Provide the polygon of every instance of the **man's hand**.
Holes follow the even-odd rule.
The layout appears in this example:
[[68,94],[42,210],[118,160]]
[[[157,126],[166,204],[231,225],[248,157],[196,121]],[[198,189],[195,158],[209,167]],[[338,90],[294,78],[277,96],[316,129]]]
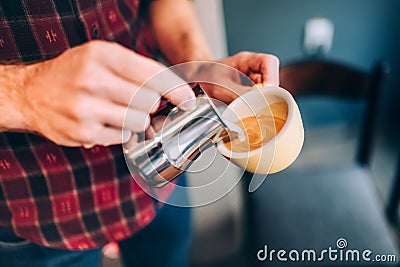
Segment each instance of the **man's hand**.
[[[160,96],[164,94],[175,106],[195,97],[190,87],[185,85],[167,93],[168,88],[164,88],[158,84],[147,83],[147,88],[138,88],[151,76],[165,69],[161,64],[142,56],[115,43],[100,41],[94,41],[69,50],[54,59],[28,66],[18,66],[25,69],[18,74],[23,74],[22,88],[9,87],[15,91],[3,95],[13,95],[7,99],[13,101],[13,105],[18,111],[18,118],[22,123],[8,128],[2,121],[1,128],[6,130],[11,128],[39,133],[58,144],[69,146],[92,146],[97,144],[106,145],[122,143],[122,127],[133,132],[143,132],[148,126],[150,121],[149,115],[156,111],[158,107]],[[171,73],[168,77],[176,81],[180,81],[177,76]],[[17,72],[17,68],[11,68],[7,71],[13,71]],[[124,120],[126,111],[128,115],[124,126]]]
[[272,85],[279,86],[279,60],[275,55],[268,54],[245,52],[241,52],[234,55],[213,63],[201,62],[192,65],[197,66],[197,71],[188,71],[188,73],[194,73],[191,77],[192,80],[200,80],[203,88],[207,91],[208,95],[212,97],[228,104],[239,96],[252,88],[251,83],[255,84]]
[[[236,69],[250,78],[255,84],[272,85],[279,86],[279,60],[276,56],[269,54],[246,52],[241,52],[234,55],[218,61],[218,62],[229,66]],[[239,85],[240,79],[236,84],[232,84],[236,81],[232,80],[231,90],[221,87],[211,87],[209,94],[226,103],[229,103],[250,88],[242,89],[245,88]]]
[[262,83],[264,85],[272,85],[279,86],[279,59],[275,56],[271,54],[256,53],[250,52],[241,52],[231,56],[219,61],[220,63],[225,64],[236,69],[245,74],[256,84]]

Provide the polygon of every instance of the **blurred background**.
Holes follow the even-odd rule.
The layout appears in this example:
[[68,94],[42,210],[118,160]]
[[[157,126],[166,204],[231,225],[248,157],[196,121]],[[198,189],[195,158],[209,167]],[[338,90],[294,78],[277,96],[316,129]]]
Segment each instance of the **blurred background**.
[[[302,95],[292,91],[302,113],[305,130],[305,142],[303,150],[295,163],[279,174],[270,175],[260,190],[252,194],[248,193],[246,179],[222,199],[205,207],[193,208],[193,224],[192,249],[189,257],[191,266],[257,266],[256,252],[266,243],[274,249],[311,248],[316,250],[334,245],[337,239],[344,237],[352,248],[363,249],[367,248],[383,254],[398,254],[399,227],[397,221],[399,208],[394,205],[394,214],[388,215],[387,209],[396,187],[396,165],[400,149],[400,89],[400,1],[396,0],[218,0],[193,0],[202,27],[216,57],[221,58],[244,50],[275,54],[280,58],[282,69],[296,62],[313,59],[336,63],[369,75],[377,62],[383,62],[384,78],[373,103],[376,108],[368,115],[373,123],[368,132],[371,150],[369,161],[361,163],[354,159],[359,155],[360,132],[365,122],[363,115],[367,107],[360,99],[320,96],[316,93]],[[222,156],[210,169],[199,175],[189,175],[189,183],[196,184],[197,179],[212,178],[214,173],[227,165]],[[105,266],[119,266],[119,260],[105,257]],[[358,262],[340,262],[337,266],[363,265]],[[240,175],[240,170],[230,169],[226,175]],[[281,265],[277,262],[268,262],[267,266]],[[320,266],[316,263],[311,264],[303,262],[304,266]],[[191,199],[202,198],[192,194]],[[321,178],[326,174],[331,174],[329,178]],[[292,262],[293,267],[302,264]],[[334,264],[326,261],[324,266]]]

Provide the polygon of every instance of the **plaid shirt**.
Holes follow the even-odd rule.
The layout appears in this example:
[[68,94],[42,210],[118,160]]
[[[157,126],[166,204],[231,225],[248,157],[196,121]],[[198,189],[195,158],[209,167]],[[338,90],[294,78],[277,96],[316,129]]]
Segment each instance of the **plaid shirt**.
[[[128,237],[148,224],[155,216],[157,209],[160,205],[144,192],[133,180],[126,165],[121,146],[96,146],[90,149],[61,147],[35,134],[6,132],[0,134],[0,227],[13,231],[19,236],[39,245],[72,250],[94,248],[114,240],[120,240]],[[26,62],[30,63],[53,58],[70,48],[94,39],[103,39],[117,42],[147,56],[151,56],[157,51],[154,40],[145,20],[145,5],[137,0],[0,0],[0,61]],[[171,187],[158,192],[167,197]]]

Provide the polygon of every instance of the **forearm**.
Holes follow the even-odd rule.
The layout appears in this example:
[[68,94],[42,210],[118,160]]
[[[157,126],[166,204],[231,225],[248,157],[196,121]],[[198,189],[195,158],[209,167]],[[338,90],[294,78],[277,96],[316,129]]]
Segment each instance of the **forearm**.
[[29,71],[32,67],[27,65],[0,65],[0,115],[0,132],[9,131],[28,131],[30,127],[28,122],[24,117],[22,111],[24,107],[23,98],[22,99],[24,89],[28,86],[27,82],[27,78]]
[[176,64],[189,61],[202,60],[212,60],[213,58],[206,40],[198,23],[191,1],[187,0],[155,0],[150,7],[150,17],[153,29],[161,51],[168,61],[172,64]]

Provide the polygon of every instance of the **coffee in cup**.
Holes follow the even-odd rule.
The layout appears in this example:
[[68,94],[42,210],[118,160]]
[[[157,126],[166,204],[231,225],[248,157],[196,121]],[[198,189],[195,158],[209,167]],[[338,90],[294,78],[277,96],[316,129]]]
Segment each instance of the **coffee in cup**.
[[270,105],[253,116],[246,117],[234,123],[244,130],[245,136],[244,140],[235,137],[233,140],[228,140],[225,143],[226,148],[234,152],[247,152],[261,147],[265,143],[269,141],[279,133],[286,121],[288,113],[288,105],[284,102],[278,102]]
[[218,151],[232,162],[242,168],[250,172],[263,174],[274,173],[284,169],[290,165],[298,156],[301,150],[304,140],[304,132],[300,112],[295,101],[288,91],[282,88],[275,86],[264,86],[266,87],[254,89],[242,95],[232,102],[225,110],[222,115],[227,120],[233,121],[244,130],[246,136],[244,140],[237,138],[223,142],[220,142],[217,146]]

